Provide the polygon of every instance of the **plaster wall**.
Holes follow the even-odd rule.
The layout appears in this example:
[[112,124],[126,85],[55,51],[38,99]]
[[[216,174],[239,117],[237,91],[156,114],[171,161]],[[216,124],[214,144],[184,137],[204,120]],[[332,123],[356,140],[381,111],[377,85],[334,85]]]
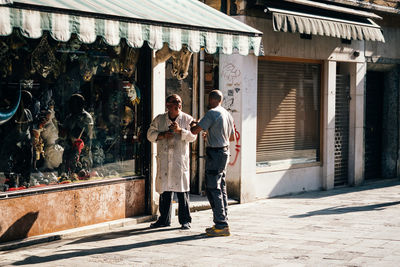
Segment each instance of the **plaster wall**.
[[335,153],[335,119],[336,87],[336,69],[337,63],[334,61],[325,61],[324,68],[325,69],[324,76],[323,98],[324,100],[322,105],[323,111],[323,122],[322,126],[323,128],[323,136],[322,159],[323,166],[322,171],[322,186],[324,190],[328,190],[334,188],[334,175]]
[[258,196],[257,189],[260,184],[257,178],[254,174],[256,173],[256,151],[257,129],[257,87],[258,58],[252,54],[245,57],[241,56],[242,61],[242,65],[246,71],[243,81],[242,100],[242,112],[241,116],[242,124],[242,136],[248,138],[242,138],[241,160],[242,158],[241,167],[242,165],[241,174],[241,202],[246,202],[254,200]]
[[239,55],[227,55],[221,54],[219,58],[219,86],[224,96],[223,107],[229,111],[233,117],[235,125],[235,131],[236,141],[230,144],[230,157],[227,170],[227,179],[226,177],[228,196],[234,198],[240,199],[241,160],[242,156],[241,150],[242,142],[242,121],[243,111],[242,106],[244,81],[245,77],[249,74],[243,64],[244,57]]
[[298,193],[308,191],[321,190],[321,180],[322,166],[311,166],[313,167],[301,168],[296,168],[278,171],[268,172],[264,172],[258,171],[255,176],[254,180],[257,184],[254,188],[254,199],[259,199],[294,193]]
[[365,80],[367,65],[366,63],[351,63],[347,65],[346,74],[350,74],[350,92],[349,137],[349,164],[348,173],[349,177],[348,181],[350,185],[359,185],[364,181],[364,144],[365,110]]
[[303,166],[303,168],[292,168],[288,165],[288,169],[279,171],[266,169],[261,170],[256,167],[257,108],[257,76],[258,58],[253,55],[244,56],[236,55],[224,55],[220,54],[220,86],[225,98],[224,105],[232,114],[235,120],[237,141],[231,145],[231,156],[227,174],[228,193],[230,197],[239,197],[241,203],[252,201],[257,199],[296,192],[312,190],[317,190],[321,188],[321,182],[322,168],[318,163],[311,166]]
[[[165,63],[161,63],[157,65],[154,64],[155,53],[153,50],[153,60],[152,83],[152,91],[151,93],[152,97],[151,106],[152,113],[151,118],[154,119],[157,115],[165,112],[165,97],[166,93],[165,76]],[[157,214],[158,206],[159,194],[155,190],[155,179],[157,172],[157,162],[156,164],[157,147],[155,143],[151,143],[151,169],[150,173],[151,189],[151,210],[152,214]]]
[[374,62],[391,63],[395,61],[400,62],[400,51],[399,47],[400,41],[400,28],[390,27],[382,27],[384,38],[385,36],[385,43],[381,42],[373,42],[367,41],[365,47],[365,55],[369,61]]
[[[272,31],[272,24],[270,20],[251,17],[238,16],[236,18],[264,32],[263,37],[263,44],[265,55],[278,57],[311,59],[324,61],[323,84],[321,94],[323,94],[322,131],[322,153],[321,163],[309,165],[293,165],[278,169],[256,168],[256,148],[257,84],[252,85],[253,89],[242,91],[241,97],[243,104],[241,111],[241,146],[246,153],[242,152],[240,159],[242,168],[240,171],[241,177],[234,177],[240,180],[240,197],[241,202],[251,201],[255,199],[305,191],[323,189],[327,190],[334,188],[334,160],[335,138],[335,109],[336,75],[337,61],[346,62],[353,64],[361,64],[364,68],[362,73],[355,67],[347,70],[355,76],[353,90],[357,89],[362,90],[364,85],[363,81],[365,73],[364,42],[354,41],[350,44],[342,44],[340,39],[327,37],[313,36],[311,40],[301,39],[298,34],[276,32]],[[359,141],[353,144],[352,161],[353,179],[359,179],[360,172],[362,176],[362,137]],[[357,96],[354,100],[354,124],[364,116],[360,112],[363,108],[363,94],[352,93]],[[242,70],[258,72],[257,70],[246,65],[242,62],[236,62],[238,67]],[[362,135],[362,125],[353,125],[354,135]],[[226,56],[226,61],[233,60],[234,56]],[[354,57],[354,51],[360,52],[360,56]],[[255,98],[254,103],[249,99]]]

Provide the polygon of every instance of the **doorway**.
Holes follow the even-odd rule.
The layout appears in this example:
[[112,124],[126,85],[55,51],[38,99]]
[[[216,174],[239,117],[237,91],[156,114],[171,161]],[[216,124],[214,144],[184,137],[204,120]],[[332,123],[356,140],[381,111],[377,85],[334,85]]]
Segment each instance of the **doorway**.
[[364,175],[366,180],[381,178],[382,174],[382,166],[381,162],[382,150],[382,131],[383,103],[384,81],[384,72],[374,71],[367,71],[366,96],[365,123],[365,170]]

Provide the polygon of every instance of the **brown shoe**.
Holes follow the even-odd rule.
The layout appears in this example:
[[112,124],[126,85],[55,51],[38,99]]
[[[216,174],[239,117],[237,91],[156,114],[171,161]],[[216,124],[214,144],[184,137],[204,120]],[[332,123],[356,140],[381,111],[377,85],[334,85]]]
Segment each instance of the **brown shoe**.
[[206,233],[211,231],[215,229],[215,225],[213,226],[205,229],[205,231]]
[[208,231],[206,231],[206,235],[210,237],[228,236],[230,236],[230,231],[228,226],[225,227],[221,229],[218,229],[214,227],[213,227]]

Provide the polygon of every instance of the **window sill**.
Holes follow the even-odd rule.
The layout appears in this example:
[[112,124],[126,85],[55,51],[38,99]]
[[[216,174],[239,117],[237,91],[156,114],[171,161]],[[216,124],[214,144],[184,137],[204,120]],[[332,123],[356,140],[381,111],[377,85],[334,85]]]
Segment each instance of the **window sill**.
[[146,178],[143,176],[134,176],[132,177],[114,178],[99,180],[81,182],[77,183],[57,184],[40,187],[33,188],[29,188],[16,191],[0,192],[0,200],[19,197],[36,195],[41,194],[53,192],[57,192],[69,190],[86,188],[104,185],[114,184],[123,182],[131,180],[142,179]]
[[313,162],[311,163],[298,163],[294,164],[292,163],[282,164],[274,166],[256,167],[256,174],[262,173],[273,172],[288,170],[293,169],[306,168],[311,167],[322,166],[322,163],[320,162]]

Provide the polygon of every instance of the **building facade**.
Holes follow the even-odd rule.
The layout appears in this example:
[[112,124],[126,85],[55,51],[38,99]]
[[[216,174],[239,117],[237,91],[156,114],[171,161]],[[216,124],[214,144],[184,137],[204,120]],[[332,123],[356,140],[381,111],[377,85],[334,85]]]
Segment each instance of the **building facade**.
[[174,79],[182,80],[186,77],[192,53],[198,53],[202,49],[211,55],[217,52],[228,55],[237,52],[243,55],[253,54],[260,55],[261,32],[242,23],[195,0],[175,1],[151,1],[137,0],[116,2],[111,0],[93,1],[47,0],[43,1],[19,0],[0,0],[0,45],[1,49],[0,86],[0,136],[3,140],[0,149],[0,242],[4,242],[107,221],[147,214],[154,214],[157,209],[157,196],[154,189],[154,179],[157,168],[155,158],[157,148],[146,140],[146,132],[153,117],[165,111],[166,59],[173,58],[169,68],[173,69]]
[[381,1],[373,4],[361,1],[205,1],[215,8],[225,11],[235,18],[262,31],[264,57],[219,56],[219,86],[225,93],[225,105],[234,115],[239,142],[231,147],[231,165],[228,172],[228,187],[230,194],[245,202],[261,198],[313,190],[327,190],[344,185],[358,185],[369,179],[393,178],[398,176],[399,112],[399,65],[400,53],[397,47],[399,36],[399,10],[397,1]]

